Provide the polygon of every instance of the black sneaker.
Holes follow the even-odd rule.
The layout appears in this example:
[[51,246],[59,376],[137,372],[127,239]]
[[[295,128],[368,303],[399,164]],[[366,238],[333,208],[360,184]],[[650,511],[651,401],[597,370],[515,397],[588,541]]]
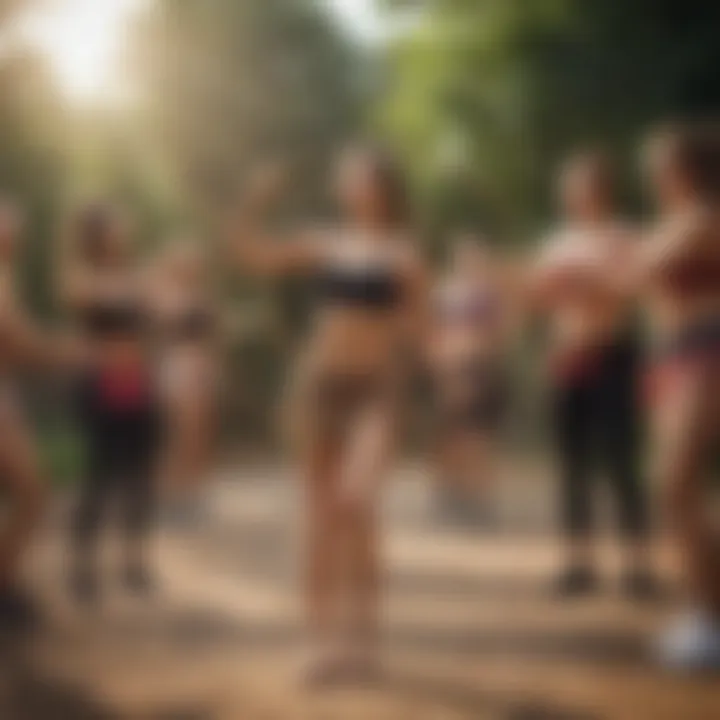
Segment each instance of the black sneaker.
[[39,612],[33,599],[22,590],[14,586],[8,586],[0,589],[0,630],[13,632],[18,631],[22,632],[34,629],[39,621]]
[[581,597],[592,595],[598,592],[600,585],[598,577],[593,568],[582,566],[574,566],[565,570],[554,580],[553,590],[556,597],[565,598]]
[[644,569],[637,569],[626,572],[622,577],[620,583],[622,593],[630,599],[638,601],[645,601],[658,599],[662,593],[659,581],[653,573]]
[[123,586],[131,593],[136,595],[145,596],[151,595],[154,592],[155,586],[153,579],[147,568],[141,565],[130,565],[125,568],[122,577]]

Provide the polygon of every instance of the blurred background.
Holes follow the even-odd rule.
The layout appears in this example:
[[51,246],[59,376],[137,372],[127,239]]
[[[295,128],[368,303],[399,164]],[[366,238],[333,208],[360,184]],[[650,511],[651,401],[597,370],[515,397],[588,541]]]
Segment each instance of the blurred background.
[[[547,227],[553,204],[552,173],[560,158],[576,147],[599,142],[613,149],[624,164],[623,187],[628,212],[642,212],[642,194],[635,171],[638,140],[659,119],[714,113],[720,101],[717,4],[709,0],[631,0],[617,4],[586,0],[439,0],[432,2],[353,0],[268,0],[264,2],[164,0],[3,0],[0,12],[0,187],[25,202],[31,222],[25,248],[23,283],[32,309],[45,317],[54,314],[51,281],[59,219],[80,198],[109,196],[131,205],[148,252],[179,230],[192,232],[209,244],[216,243],[220,218],[249,167],[260,158],[283,157],[300,181],[291,183],[287,211],[300,218],[328,209],[328,163],[342,143],[365,132],[383,137],[402,156],[412,176],[418,225],[430,256],[441,260],[448,237],[458,229],[482,230],[508,251],[528,245]],[[272,419],[267,416],[268,399],[304,317],[303,292],[289,283],[262,293],[251,282],[217,273],[223,292],[258,331],[239,334],[233,347],[235,392],[228,393],[230,423],[247,424],[246,440],[269,442]]]
[[[307,288],[290,281],[267,286],[228,272],[221,251],[221,222],[244,176],[261,159],[283,157],[295,177],[282,212],[290,219],[332,214],[327,175],[332,159],[348,139],[366,134],[382,138],[399,153],[410,174],[418,229],[428,257],[440,264],[450,236],[461,229],[483,231],[508,256],[530,250],[553,219],[553,171],[570,150],[600,142],[620,159],[626,213],[641,219],[647,210],[636,167],[639,142],[649,128],[667,118],[715,115],[720,111],[720,5],[714,0],[30,0],[0,0],[0,189],[23,202],[29,219],[22,260],[22,293],[33,314],[51,324],[62,322],[54,301],[53,278],[61,219],[79,201],[100,196],[116,199],[133,210],[145,252],[151,253],[178,233],[189,233],[216,249],[215,283],[238,328],[228,343],[220,472],[252,486],[239,512],[248,514],[244,526],[225,505],[229,521],[193,551],[202,563],[223,545],[229,556],[213,579],[242,575],[248,562],[262,590],[233,605],[228,588],[209,591],[207,611],[181,614],[176,627],[165,613],[131,626],[119,619],[104,630],[112,641],[135,639],[151,656],[169,632],[186,652],[225,661],[234,642],[252,650],[281,647],[282,621],[236,627],[218,614],[284,609],[289,591],[281,584],[279,601],[265,586],[284,567],[273,518],[284,501],[253,492],[259,478],[245,468],[280,465],[275,413],[279,387],[307,320]],[[398,675],[392,699],[352,700],[308,710],[279,704],[280,686],[250,672],[241,692],[234,684],[233,665],[214,666],[214,683],[200,688],[195,664],[161,678],[145,693],[128,678],[126,690],[109,689],[115,663],[127,668],[133,645],[103,665],[92,653],[89,629],[69,668],[103,667],[90,684],[135,708],[117,717],[200,718],[481,718],[644,717],[638,709],[661,686],[641,661],[642,612],[604,608],[610,630],[599,629],[590,609],[562,619],[564,631],[478,636],[464,625],[488,596],[499,616],[553,564],[552,546],[531,542],[538,554],[531,558],[516,538],[493,553],[463,539],[413,541],[417,528],[395,539],[393,560],[400,565],[398,614],[421,629],[397,629],[402,653],[448,653],[443,669],[418,659],[417,674]],[[511,436],[515,474],[547,475],[538,351],[531,340],[517,351],[517,397]],[[49,475],[58,486],[72,485],[80,470],[82,450],[54,389],[36,381],[28,388]],[[646,717],[711,720],[719,707],[712,687],[687,688],[680,683]],[[67,699],[63,688],[29,718],[116,717]],[[408,437],[408,483],[415,479],[415,462],[426,452],[429,423],[419,396]],[[513,490],[531,510],[545,486],[529,483],[531,491]],[[480,678],[471,659],[491,652],[499,657]],[[609,687],[616,687],[621,709],[601,710]],[[25,699],[51,681],[27,675]],[[436,632],[426,619],[439,613],[454,620]],[[47,656],[51,667],[61,666],[63,640]],[[144,714],[156,697],[172,697],[170,706]],[[397,512],[412,515],[413,500],[400,495]],[[499,571],[497,577],[473,580],[479,566]],[[543,603],[537,599],[515,617],[535,616]],[[699,700],[690,712],[684,704],[695,691]],[[528,671],[543,679],[524,687]],[[608,684],[593,686],[600,668]],[[526,574],[506,578],[508,566]],[[427,590],[430,601],[411,599]],[[198,585],[186,578],[177,587]]]

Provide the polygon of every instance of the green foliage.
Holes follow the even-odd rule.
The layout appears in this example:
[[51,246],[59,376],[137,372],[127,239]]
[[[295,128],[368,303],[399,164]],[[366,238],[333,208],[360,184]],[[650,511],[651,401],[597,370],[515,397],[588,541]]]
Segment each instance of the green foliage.
[[[26,208],[29,221],[22,278],[31,308],[48,316],[57,310],[53,291],[59,229],[69,207],[89,198],[106,197],[123,203],[133,212],[145,246],[152,246],[177,229],[197,231],[201,237],[211,239],[243,174],[258,158],[279,157],[289,162],[297,177],[289,209],[296,214],[314,214],[322,207],[331,155],[359,128],[365,80],[359,50],[341,33],[323,3],[313,0],[264,0],[252,3],[227,0],[152,0],[131,31],[124,64],[130,103],[83,102],[75,105],[60,95],[44,58],[29,49],[3,50],[0,66],[0,191],[16,196]],[[266,287],[263,294],[274,318],[289,308],[276,339],[272,328],[255,332],[231,349],[229,378],[234,382],[231,395],[251,427],[274,427],[269,410],[288,351],[289,331],[299,328],[299,311],[308,300],[304,290],[289,286],[280,293]],[[72,428],[66,427],[67,409],[65,401],[45,395],[37,399],[42,453],[55,477],[77,476],[83,455]],[[0,34],[17,12],[40,0],[0,0]],[[258,296],[255,288],[232,277],[233,294]]]
[[[365,81],[360,53],[340,31],[324,4],[315,0],[264,0],[260,2],[238,2],[234,0],[157,0],[139,26],[129,71],[140,91],[139,121],[160,165],[174,181],[180,205],[197,224],[202,236],[212,242],[247,172],[256,162],[271,159],[287,162],[291,176],[286,212],[298,217],[314,216],[327,207],[328,171],[335,153],[358,129]],[[242,426],[241,418],[253,417],[245,436],[276,424],[272,410],[293,338],[299,334],[301,322],[298,311],[307,306],[307,288],[264,286],[259,294],[257,285],[233,273],[225,284],[227,305],[249,303],[240,312],[254,306],[259,296],[277,322],[283,343],[277,343],[276,327],[257,328],[257,336],[241,338],[228,359],[233,401],[228,413]],[[225,269],[224,250],[218,253],[222,281]]]
[[193,205],[203,213],[212,214],[228,200],[246,169],[259,158],[280,157],[292,163],[302,181],[296,184],[296,199],[299,207],[316,200],[330,155],[356,127],[360,84],[354,52],[319,4],[310,0],[265,0],[261,2],[236,2],[232,0],[160,0],[145,23],[136,55],[136,74],[145,91],[145,106],[150,133],[160,143],[166,159]]
[[83,475],[85,464],[85,452],[80,433],[66,423],[43,426],[40,426],[38,433],[38,441],[41,464],[47,477],[51,479],[54,484],[62,486],[75,484]]
[[0,190],[21,201],[26,212],[28,224],[23,253],[23,280],[28,297],[35,308],[45,313],[49,312],[51,304],[48,279],[49,265],[47,261],[52,226],[58,203],[58,190],[63,183],[64,152],[62,148],[64,122],[62,108],[45,67],[37,58],[27,53],[19,51],[5,56],[0,64]]
[[710,0],[626,0],[619,2],[580,0],[431,0],[424,2],[417,26],[390,49],[391,83],[379,117],[382,124],[407,155],[433,212],[463,220],[467,212],[450,210],[444,197],[470,192],[479,206],[493,207],[502,219],[501,226],[522,234],[547,217],[551,200],[549,179],[559,158],[579,145],[601,143],[615,149],[629,161],[640,136],[653,124],[670,117],[714,113],[720,108],[720,86],[717,82],[720,54],[717,31],[720,26],[720,5]]

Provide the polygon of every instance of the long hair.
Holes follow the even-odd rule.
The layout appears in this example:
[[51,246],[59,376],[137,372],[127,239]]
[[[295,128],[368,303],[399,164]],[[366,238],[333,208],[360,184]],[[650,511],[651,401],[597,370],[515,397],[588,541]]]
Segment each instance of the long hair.
[[714,203],[720,202],[720,123],[713,121],[707,122],[692,122],[665,126],[651,135],[651,145],[663,154],[672,169],[681,175],[701,200]]
[[390,226],[404,228],[410,223],[412,214],[409,188],[406,176],[397,157],[386,148],[373,144],[364,144],[351,148],[349,152],[366,164],[376,185],[382,208],[383,220]]

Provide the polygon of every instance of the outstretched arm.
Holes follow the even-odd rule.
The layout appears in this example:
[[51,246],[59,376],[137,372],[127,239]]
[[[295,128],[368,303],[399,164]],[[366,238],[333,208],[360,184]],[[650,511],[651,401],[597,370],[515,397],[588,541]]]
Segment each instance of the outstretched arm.
[[231,220],[228,234],[233,261],[242,269],[253,274],[266,275],[282,275],[309,271],[320,261],[321,245],[320,233],[303,232],[285,240],[273,236],[266,228],[266,216],[279,191],[281,179],[276,170],[269,168],[255,175],[251,180]]
[[640,260],[639,270],[646,280],[658,279],[702,258],[712,258],[716,250],[716,236],[704,218],[696,216],[682,219],[668,224],[650,233],[644,245]]
[[0,342],[6,355],[15,363],[40,367],[51,367],[73,362],[78,354],[75,346],[63,341],[57,336],[43,330],[30,321],[28,317],[17,309],[6,305],[0,311]]

